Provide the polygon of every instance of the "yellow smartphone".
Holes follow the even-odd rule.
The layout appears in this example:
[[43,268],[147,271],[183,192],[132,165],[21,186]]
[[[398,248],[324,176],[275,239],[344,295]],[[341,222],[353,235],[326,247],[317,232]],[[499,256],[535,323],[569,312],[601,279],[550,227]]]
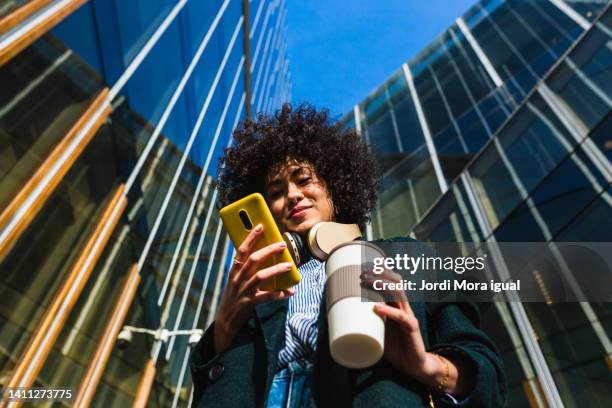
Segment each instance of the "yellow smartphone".
[[[235,248],[239,247],[253,229],[260,223],[263,227],[263,233],[255,245],[254,250],[260,249],[271,244],[283,241],[282,236],[264,199],[260,193],[254,193],[226,206],[219,211],[224,226],[230,237]],[[289,262],[293,264],[291,271],[271,278],[263,282],[259,287],[263,290],[276,290],[287,289],[297,284],[301,278],[296,266],[288,250],[286,248],[282,253],[271,257],[260,265],[261,269],[283,262]]]

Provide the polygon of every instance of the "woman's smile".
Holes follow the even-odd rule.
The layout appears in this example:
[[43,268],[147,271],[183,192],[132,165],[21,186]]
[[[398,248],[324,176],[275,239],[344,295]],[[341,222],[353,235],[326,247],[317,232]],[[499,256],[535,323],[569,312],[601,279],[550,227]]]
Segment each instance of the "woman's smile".
[[279,163],[271,168],[268,173],[265,192],[266,200],[279,227],[284,232],[289,231],[305,235],[312,226],[319,222],[335,220],[333,206],[325,181],[319,178],[310,163],[287,158],[286,162]]
[[291,219],[296,220],[305,218],[307,216],[307,212],[310,208],[311,207],[303,206],[297,206],[292,210],[290,211],[289,216]]

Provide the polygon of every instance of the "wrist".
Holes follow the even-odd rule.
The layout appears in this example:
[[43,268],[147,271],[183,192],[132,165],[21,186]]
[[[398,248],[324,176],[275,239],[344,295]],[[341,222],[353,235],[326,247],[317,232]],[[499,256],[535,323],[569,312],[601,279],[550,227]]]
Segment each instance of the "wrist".
[[439,392],[449,392],[449,379],[451,372],[451,363],[445,358],[437,354],[428,352],[424,361],[418,380],[432,390]]
[[227,340],[229,336],[227,324],[225,320],[219,316],[218,316],[214,324],[214,353],[219,354],[223,352],[228,346],[228,342]]

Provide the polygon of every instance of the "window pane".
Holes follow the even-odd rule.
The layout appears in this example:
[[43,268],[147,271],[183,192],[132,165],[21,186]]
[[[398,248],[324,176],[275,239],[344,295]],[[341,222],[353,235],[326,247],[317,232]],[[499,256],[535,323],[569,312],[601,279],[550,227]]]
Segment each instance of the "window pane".
[[[512,120],[498,136],[499,143],[492,143],[487,146],[484,153],[469,167],[476,188],[479,193],[493,229],[497,226],[510,211],[522,200],[520,191],[522,187],[527,195],[572,149],[575,142],[540,98],[535,93],[525,107],[514,115]],[[520,184],[513,180],[513,174],[519,178]]]
[[51,36],[47,35],[36,42],[0,68],[0,80],[2,91],[0,95],[0,209],[5,208],[14,196],[31,177],[83,113],[102,87],[101,79],[74,54]]
[[604,192],[587,208],[574,220],[563,229],[557,238],[558,241],[591,242],[607,242],[612,241],[612,230],[607,222],[602,222],[602,220],[608,220],[612,219],[612,187],[608,187],[608,189]]
[[600,23],[593,28],[569,56],[555,71],[546,82],[553,91],[557,93],[579,122],[588,130],[601,120],[612,108],[612,53],[610,46],[612,40],[609,29],[602,30],[603,24],[612,22],[612,11],[608,11]]
[[378,208],[378,212],[373,218],[376,229],[383,237],[398,235],[406,235],[412,228],[421,215],[425,213],[440,193],[439,187],[425,146],[422,146],[417,152],[409,157],[403,158],[401,162],[385,173],[382,183]]

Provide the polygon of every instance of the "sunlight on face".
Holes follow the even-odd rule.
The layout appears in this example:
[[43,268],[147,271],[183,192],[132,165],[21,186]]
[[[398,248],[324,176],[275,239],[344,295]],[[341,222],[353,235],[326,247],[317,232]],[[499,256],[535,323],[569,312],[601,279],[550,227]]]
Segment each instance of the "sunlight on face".
[[269,169],[265,182],[265,198],[278,226],[282,232],[296,232],[304,236],[312,226],[321,221],[335,221],[334,210],[331,198],[324,180],[320,179],[309,162],[288,159],[284,162],[277,164]]

